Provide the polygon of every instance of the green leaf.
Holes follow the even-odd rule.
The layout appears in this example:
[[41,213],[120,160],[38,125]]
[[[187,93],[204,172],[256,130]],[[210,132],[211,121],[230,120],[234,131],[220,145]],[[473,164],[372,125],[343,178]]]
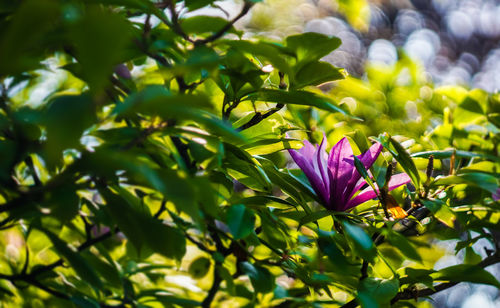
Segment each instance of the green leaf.
[[97,6],[89,6],[85,11],[85,15],[75,23],[68,33],[68,39],[73,43],[75,50],[75,57],[81,65],[83,77],[90,86],[91,90],[96,91],[101,89],[109,83],[109,77],[113,72],[115,66],[123,62],[127,57],[125,52],[127,45],[131,43],[132,35],[136,32],[131,23],[121,16],[117,14],[113,14],[106,10],[102,10]]
[[364,259],[370,261],[375,257],[376,253],[376,249],[374,243],[370,237],[362,228],[348,222],[344,220],[343,226],[345,233],[347,237],[350,241],[352,247],[355,253],[362,257]]
[[279,45],[264,42],[260,42],[254,43],[249,41],[241,40],[228,40],[223,42],[224,44],[242,52],[247,53],[258,58],[261,62],[266,63],[266,62],[271,64],[280,71],[288,75],[291,75],[292,71],[289,65],[283,56],[284,52],[283,47],[277,46]]
[[94,288],[99,289],[103,288],[102,282],[97,274],[94,270],[80,254],[74,250],[68,247],[67,243],[62,240],[55,234],[47,230],[43,229],[42,231],[47,235],[53,244],[58,253],[67,260],[76,273],[80,277],[87,282]]
[[459,150],[438,150],[434,151],[429,151],[414,153],[410,155],[413,157],[418,157],[429,158],[432,154],[435,159],[443,159],[450,158],[455,152],[455,157],[460,158],[482,158],[500,162],[500,157],[476,152],[471,152]]
[[396,232],[388,231],[390,232],[386,232],[386,237],[390,244],[399,250],[407,257],[413,260],[421,262],[422,260],[421,256],[418,253],[415,247],[413,247],[408,239],[404,236]]
[[144,245],[168,258],[174,258],[180,260],[184,255],[186,251],[186,244],[184,236],[180,230],[166,225],[160,221],[151,216],[147,209],[141,208],[139,200],[134,201],[131,197],[125,198],[110,191],[102,189],[100,192],[106,201],[106,208],[113,219],[121,230],[139,251]]
[[[411,157],[401,144],[391,137],[385,134],[378,138],[378,140],[394,157],[396,160],[410,177],[414,186],[418,189],[420,186],[420,177],[417,169]],[[394,147],[395,151],[389,146],[391,145]]]
[[456,220],[456,216],[455,214],[443,201],[439,200],[421,200],[424,206],[432,212],[434,216],[446,225],[451,228],[455,227],[454,226],[454,221]]
[[359,159],[356,155],[353,156],[354,160],[354,164],[356,169],[362,176],[372,189],[372,190],[378,194],[378,190],[375,186],[372,180],[364,166],[364,165]]
[[255,219],[255,214],[251,210],[247,208],[242,204],[237,204],[239,205],[234,205],[229,208],[226,214],[226,223],[234,238],[235,239],[240,239],[244,238],[252,233],[254,229]]
[[444,268],[430,275],[436,281],[466,282],[485,284],[491,285],[500,288],[500,282],[490,273],[480,266],[467,264],[461,264]]
[[298,67],[300,70],[302,63],[318,60],[331,52],[340,46],[341,41],[338,37],[328,36],[318,33],[310,32],[294,35],[286,37],[286,46],[294,50],[298,60]]
[[302,142],[294,139],[278,138],[273,138],[271,139],[263,139],[253,142],[246,144],[243,148],[248,151],[252,155],[265,155],[273,153],[287,149],[294,149],[299,148]]
[[275,284],[275,278],[266,268],[247,262],[240,263],[241,268],[245,274],[249,276],[251,282],[255,292],[260,293],[267,293],[273,291]]
[[303,225],[313,222],[314,222],[323,218],[331,216],[336,214],[336,212],[328,210],[318,210],[320,211],[315,211],[302,217],[299,222],[298,229]]
[[326,82],[338,80],[344,78],[344,75],[340,69],[326,62],[321,62],[317,61],[308,63],[301,68],[298,72],[296,72],[294,83],[289,86],[294,89],[299,89],[311,85],[315,86]]
[[199,257],[190,263],[188,270],[188,271],[191,276],[196,279],[199,279],[205,276],[208,272],[210,268],[211,264],[211,260],[205,257]]
[[77,306],[83,308],[97,308],[101,307],[99,304],[99,303],[92,299],[83,297],[81,296],[72,296],[70,300],[72,302]]
[[326,255],[336,270],[344,273],[348,273],[349,268],[351,265],[342,251],[337,245],[331,236],[318,236],[318,247],[322,253]]
[[[61,17],[60,6],[55,1],[41,0],[32,0],[23,2],[11,16],[1,14],[2,16],[0,43],[0,59],[4,59],[0,64],[0,78],[8,75],[22,73],[36,68],[40,65],[40,61],[44,55],[44,51],[53,35],[50,34],[56,28]],[[8,19],[10,22],[3,22],[3,19]]]
[[438,178],[433,184],[436,185],[444,185],[467,184],[472,185],[483,189],[492,193],[495,193],[499,187],[499,180],[495,176],[484,173],[475,172],[471,172],[462,174],[443,177]]
[[89,94],[83,94],[81,95],[65,95],[57,97],[49,103],[45,111],[43,121],[47,130],[47,142],[44,151],[45,156],[51,166],[61,161],[62,155],[62,150],[70,148],[81,148],[80,138],[85,130],[93,124],[96,119],[95,110],[95,106]]
[[223,163],[223,167],[226,168],[229,175],[248,187],[258,191],[271,191],[271,184],[268,177],[258,162],[244,150],[229,143],[224,143],[225,155]]
[[197,95],[179,94],[175,95],[169,92],[165,87],[156,85],[154,86],[149,86],[140,92],[130,95],[123,103],[116,106],[113,113],[122,116],[134,116],[137,112],[153,116],[159,116],[166,120],[176,119],[181,120],[190,120],[203,126],[213,132],[213,134],[225,137],[229,140],[235,142],[241,142],[246,140],[228,124],[206,110],[212,107],[208,97]]
[[185,0],[184,2],[187,8],[191,11],[198,9],[213,3],[216,0]]
[[244,100],[272,102],[286,104],[305,105],[314,107],[334,113],[338,112],[348,116],[348,112],[339,107],[333,102],[331,98],[314,93],[305,91],[288,91],[269,89],[263,89],[257,92],[253,93],[242,99]]
[[[212,32],[210,33],[215,33],[222,29],[228,24],[227,20],[219,17],[198,15],[182,20],[180,24],[182,28],[186,34],[202,34]],[[237,31],[231,26],[228,32],[233,33],[237,33]]]
[[358,294],[357,296],[363,307],[378,307],[381,305],[387,305],[394,296],[398,293],[399,283],[398,279],[385,279],[370,277],[361,280],[358,290]]

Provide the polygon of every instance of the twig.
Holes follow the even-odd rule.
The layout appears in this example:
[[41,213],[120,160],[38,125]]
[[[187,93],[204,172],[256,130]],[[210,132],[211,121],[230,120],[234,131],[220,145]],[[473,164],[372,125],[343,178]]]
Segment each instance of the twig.
[[237,127],[237,131],[242,131],[256,125],[262,121],[280,110],[284,107],[284,104],[278,103],[275,107],[267,111],[267,112],[263,114],[259,112],[258,112],[246,123],[238,128]]
[[250,9],[253,5],[254,4],[248,1],[245,1],[244,5],[242,9],[238,15],[230,21],[221,29],[217,32],[207,38],[194,41],[195,46],[197,46],[205,44],[216,40],[223,36],[237,21],[247,14]]
[[[418,290],[406,289],[399,293],[391,300],[391,304],[393,304],[400,300],[414,299],[414,298],[430,296],[441,291],[453,287],[461,282],[448,282],[446,283],[442,283],[437,285],[432,288],[427,288]],[[484,268],[500,262],[500,256],[498,252],[497,253],[488,257],[482,261],[478,265],[479,267]]]
[[201,307],[205,308],[209,308],[219,288],[222,281],[222,279],[219,274],[216,267],[214,267],[214,276],[212,285],[208,292],[207,296],[206,296],[201,305]]

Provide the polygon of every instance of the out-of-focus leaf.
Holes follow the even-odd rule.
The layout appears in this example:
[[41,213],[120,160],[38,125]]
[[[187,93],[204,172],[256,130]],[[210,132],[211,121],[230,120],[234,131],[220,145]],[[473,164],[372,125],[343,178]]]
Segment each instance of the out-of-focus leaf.
[[243,147],[252,155],[265,155],[277,152],[286,149],[295,149],[299,148],[302,142],[297,140],[291,139],[281,139],[275,138],[277,139],[265,139],[253,142],[247,144]]
[[80,138],[85,129],[92,125],[96,119],[95,112],[95,107],[91,97],[86,93],[81,95],[66,95],[57,97],[50,102],[45,112],[44,123],[47,129],[47,142],[45,150],[45,154],[51,166],[60,161],[62,150],[69,148],[77,148],[81,147]]
[[442,159],[449,158],[455,153],[455,158],[473,158],[477,157],[496,161],[500,161],[500,158],[496,156],[475,152],[471,152],[459,150],[439,150],[435,151],[429,151],[414,153],[410,155],[413,157],[418,157],[429,158],[432,154],[435,159]]
[[123,103],[116,106],[114,113],[121,116],[128,116],[133,115],[137,112],[149,115],[160,116],[165,120],[170,120],[175,118],[181,120],[190,120],[200,124],[210,130],[216,135],[223,136],[229,140],[235,142],[240,142],[244,140],[241,135],[226,123],[207,111],[210,106],[210,102],[207,97],[196,95],[175,95],[169,92],[165,87],[159,86],[149,86],[142,91],[129,96]]
[[236,49],[243,53],[247,53],[258,58],[262,62],[271,64],[282,72],[288,75],[291,75],[292,71],[289,65],[282,55],[282,50],[279,46],[269,43],[261,42],[255,43],[247,41],[241,40],[229,40],[222,43]]
[[3,25],[5,28],[1,30],[0,45],[0,62],[0,76],[24,72],[35,68],[40,65],[41,56],[43,55],[43,49],[47,47],[48,43],[46,39],[51,31],[55,29],[57,25],[56,21],[60,18],[60,7],[56,1],[46,0],[32,0],[23,2],[10,19],[9,23]]
[[324,110],[335,113],[338,112],[348,116],[348,112],[339,107],[328,97],[305,91],[286,91],[270,89],[263,89],[258,92],[252,93],[247,96],[243,100],[259,101],[272,102],[286,104],[291,104],[312,106]]
[[319,210],[306,215],[300,219],[298,227],[299,228],[303,225],[319,220],[323,218],[331,216],[336,214],[337,213],[332,211],[326,210]]
[[[413,184],[418,188],[420,187],[420,177],[417,169],[414,162],[409,154],[402,145],[393,138],[385,134],[378,138],[378,140],[386,149],[390,151],[390,152],[405,171],[411,179]],[[394,150],[389,146],[391,145],[393,146]]]
[[101,307],[99,304],[99,303],[92,299],[80,296],[74,296],[69,300],[79,307],[84,308],[97,308]]
[[192,261],[192,262],[189,266],[188,271],[191,276],[196,279],[198,279],[204,277],[208,272],[210,268],[211,263],[209,258],[204,257],[200,257]]
[[145,211],[129,203],[130,201],[108,190],[102,190],[101,193],[106,201],[106,207],[109,211],[110,216],[114,219],[120,229],[134,245],[139,250],[145,245],[152,249],[152,250],[165,256],[171,258],[181,259],[184,255],[186,251],[186,246],[185,239],[180,230],[166,225],[160,221],[152,217]]
[[476,265],[465,264],[461,264],[457,265],[444,268],[430,275],[436,281],[466,282],[478,283],[491,285],[500,288],[500,282],[490,273],[481,267]]
[[286,37],[286,46],[294,50],[298,60],[299,66],[298,64],[297,70],[301,69],[301,64],[318,60],[340,46],[341,41],[338,37],[328,36],[318,33],[310,32],[294,35]]
[[422,261],[422,259],[415,247],[413,247],[409,240],[404,236],[400,234],[397,232],[387,232],[386,237],[389,242],[394,247],[401,251],[405,256],[413,260],[418,261]]
[[93,287],[97,289],[102,289],[103,285],[101,280],[97,274],[94,270],[94,268],[90,266],[84,258],[75,251],[69,247],[68,247],[67,243],[62,240],[55,234],[47,230],[42,230],[49,238],[53,244],[56,250],[64,257],[79,276],[86,281]]
[[69,31],[68,38],[74,45],[76,51],[75,56],[82,67],[82,73],[84,78],[89,84],[92,90],[99,90],[107,84],[109,77],[112,73],[116,65],[125,60],[125,53],[127,44],[131,44],[131,40],[135,31],[131,23],[121,16],[104,11],[95,6],[87,8],[86,13]]
[[494,176],[488,174],[476,172],[469,172],[471,173],[466,173],[438,178],[433,184],[436,185],[446,185],[463,184],[467,184],[479,187],[492,193],[495,193],[499,187],[499,180]]
[[375,257],[376,251],[375,245],[369,235],[360,227],[345,221],[344,220],[343,226],[345,233],[351,244],[356,254],[360,255],[364,259],[370,261]]
[[336,244],[334,240],[329,236],[326,235],[318,237],[318,246],[321,252],[327,256],[334,267],[338,271],[343,273],[347,273],[350,265],[347,259],[344,254]]
[[398,279],[385,279],[370,277],[362,279],[358,288],[358,294],[357,296],[363,307],[378,307],[387,305],[394,296],[398,293],[399,283]]
[[216,0],[185,0],[184,2],[187,8],[191,11],[201,8],[210,4],[214,2]]
[[430,210],[433,214],[435,217],[448,226],[448,227],[453,228],[456,217],[455,213],[442,201],[440,200],[421,200],[424,206]]
[[[182,20],[181,26],[185,33],[190,34],[196,34],[213,33],[217,32],[227,25],[228,21],[224,19],[219,17],[207,16],[198,15]],[[230,33],[237,33],[233,26],[227,31]]]
[[340,69],[326,62],[311,62],[304,65],[296,74],[295,79],[295,83],[290,85],[293,89],[299,89],[309,85],[319,85],[326,82],[338,80],[344,78],[344,75]]
[[251,282],[255,292],[260,293],[266,293],[270,292],[274,289],[275,283],[275,279],[273,275],[266,268],[247,262],[240,263],[241,268],[245,274],[249,276]]
[[[166,307],[172,307],[173,305],[177,306],[186,307],[196,307],[200,305],[200,302],[190,299],[179,297],[169,292],[167,292],[163,289],[149,289],[143,290],[137,294],[137,298],[141,298],[141,303],[146,304],[152,302],[158,302],[162,304]],[[150,307],[148,305],[142,307]]]
[[234,205],[229,208],[226,214],[226,223],[234,238],[235,239],[240,239],[244,238],[253,232],[254,228],[255,220],[255,216],[253,212],[242,204],[237,204],[239,205]]

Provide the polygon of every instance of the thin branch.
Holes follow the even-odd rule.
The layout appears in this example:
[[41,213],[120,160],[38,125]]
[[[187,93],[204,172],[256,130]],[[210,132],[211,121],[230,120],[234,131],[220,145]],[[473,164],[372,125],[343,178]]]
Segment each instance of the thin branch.
[[265,113],[263,114],[259,112],[258,112],[246,123],[238,128],[237,127],[237,131],[242,131],[256,125],[262,121],[280,110],[284,107],[284,104],[277,103],[276,107],[275,107],[269,110]]
[[[425,297],[430,296],[441,291],[448,289],[462,282],[445,282],[447,283],[436,284],[433,288],[417,289],[412,289],[408,288],[400,292],[391,300],[391,304],[393,304],[400,300],[405,300],[416,299],[420,297]],[[482,268],[485,268],[495,264],[500,263],[500,255],[498,251],[497,253],[488,257],[476,265]],[[358,303],[356,297],[350,301],[342,306],[340,308],[353,308],[358,306]]]
[[179,23],[178,17],[177,13],[175,9],[175,2],[171,0],[167,2],[168,4],[168,8],[171,14],[171,22],[166,22],[166,21],[162,19],[162,21],[166,23],[171,29],[179,35],[183,37],[186,41],[193,43],[194,43],[194,40],[187,35],[182,28]]
[[223,36],[237,21],[247,14],[250,9],[253,5],[254,4],[248,1],[245,1],[244,5],[242,9],[238,15],[230,21],[221,29],[217,32],[210,36],[204,39],[199,39],[195,41],[194,42],[195,46],[202,45],[216,40]]
[[201,305],[201,307],[205,308],[209,308],[219,288],[222,281],[222,279],[219,274],[216,267],[214,267],[214,276],[212,285],[208,292],[207,296],[206,296]]

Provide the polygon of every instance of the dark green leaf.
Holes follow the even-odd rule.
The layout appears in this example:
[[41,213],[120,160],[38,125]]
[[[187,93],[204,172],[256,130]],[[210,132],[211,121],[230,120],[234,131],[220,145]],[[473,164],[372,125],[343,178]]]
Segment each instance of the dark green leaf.
[[337,213],[329,210],[319,210],[306,215],[300,219],[298,227],[299,228],[303,225],[319,220],[326,217],[330,217],[336,214]]
[[481,153],[464,151],[460,150],[437,150],[435,151],[429,151],[414,153],[410,155],[413,157],[418,157],[429,158],[432,154],[435,159],[443,159],[450,158],[454,153],[456,158],[482,158],[496,161],[500,161],[500,157]]
[[481,267],[476,265],[465,264],[456,265],[444,268],[430,275],[437,281],[465,282],[479,283],[491,285],[500,288],[500,282],[490,273]]
[[209,259],[205,257],[199,257],[193,261],[192,262],[189,266],[188,271],[191,276],[196,279],[198,279],[204,277],[208,272],[210,268],[211,263],[210,259]]
[[242,100],[246,100],[272,102],[286,104],[291,104],[312,106],[324,110],[335,113],[338,112],[348,116],[348,112],[339,107],[328,97],[305,91],[288,91],[268,89],[263,89],[258,92],[252,93]]
[[446,185],[467,184],[479,187],[492,193],[495,193],[499,187],[499,180],[495,176],[484,173],[473,172],[443,177],[437,179],[433,184],[436,185]]
[[328,36],[319,33],[311,32],[307,32],[305,33],[289,36],[285,40],[287,46],[295,51],[298,61],[299,65],[298,66],[300,69],[300,63],[318,60],[323,57],[327,55],[334,50],[340,46],[341,41],[338,37]]
[[[181,26],[185,33],[190,34],[200,34],[212,32],[213,33],[217,32],[227,25],[228,21],[220,17],[206,16],[198,15],[200,16],[195,16],[182,20]],[[237,33],[233,26],[227,32],[233,33]]]
[[273,275],[266,268],[247,262],[240,263],[241,268],[245,274],[249,276],[251,282],[255,292],[260,293],[267,293],[273,291],[275,284],[275,279]]
[[374,244],[372,240],[368,234],[360,227],[345,221],[343,225],[344,230],[347,237],[350,241],[351,245],[354,250],[354,252],[360,256],[364,259],[370,261],[375,257],[376,253],[376,249]]
[[253,212],[242,204],[237,204],[239,205],[234,205],[229,208],[226,214],[226,223],[234,238],[235,239],[239,239],[244,238],[253,232],[254,228],[255,220],[255,216]]
[[321,62],[317,61],[308,63],[301,68],[295,75],[295,83],[291,84],[291,88],[295,89],[299,89],[307,86],[312,85],[316,86],[326,82],[338,80],[344,78],[344,75],[341,70],[326,62]]
[[47,230],[42,230],[49,238],[53,244],[58,253],[67,260],[76,273],[93,287],[97,289],[102,289],[103,287],[102,281],[94,270],[94,268],[89,265],[85,259],[74,250],[68,247],[67,243],[62,240],[55,234]]
[[429,209],[437,219],[438,219],[449,227],[452,228],[454,227],[454,221],[456,220],[456,216],[455,214],[443,201],[439,200],[421,200],[421,201],[425,207]]
[[415,247],[413,247],[406,237],[396,232],[387,232],[387,233],[386,237],[390,244],[399,250],[407,257],[413,260],[418,261],[422,261],[421,257],[418,253]]
[[361,280],[360,285],[358,288],[358,297],[363,307],[378,307],[381,305],[387,305],[394,296],[398,293],[399,283],[398,279],[385,279],[369,277]]

